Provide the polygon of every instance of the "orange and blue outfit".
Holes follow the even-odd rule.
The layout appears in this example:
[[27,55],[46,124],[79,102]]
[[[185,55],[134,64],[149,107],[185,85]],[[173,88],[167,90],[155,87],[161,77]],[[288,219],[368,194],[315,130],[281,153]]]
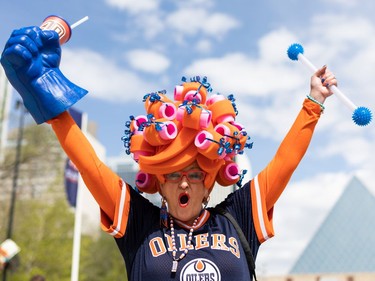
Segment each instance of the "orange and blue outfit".
[[[169,274],[172,261],[171,252],[170,228],[160,228],[160,209],[152,204],[125,182],[98,159],[95,152],[69,114],[65,112],[49,121],[62,146],[79,170],[88,188],[100,206],[102,228],[115,238],[126,264],[129,280],[176,280]],[[274,206],[304,154],[310,142],[316,124],[321,113],[321,108],[316,104],[306,99],[298,116],[270,163],[260,173],[238,190],[229,195],[220,205],[226,208],[236,219],[249,241],[255,258],[260,245],[274,235],[272,219]],[[181,261],[176,275],[182,280],[250,280],[245,257],[235,229],[224,217],[204,209],[195,228],[189,254]],[[190,226],[177,221],[175,229],[177,248],[183,250],[186,245]]]

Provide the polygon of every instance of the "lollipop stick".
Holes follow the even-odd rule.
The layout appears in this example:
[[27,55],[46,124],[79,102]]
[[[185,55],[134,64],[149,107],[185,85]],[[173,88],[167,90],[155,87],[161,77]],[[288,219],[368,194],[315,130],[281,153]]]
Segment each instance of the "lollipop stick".
[[71,29],[73,29],[83,23],[89,19],[89,18],[90,17],[86,16],[84,17],[71,25]]

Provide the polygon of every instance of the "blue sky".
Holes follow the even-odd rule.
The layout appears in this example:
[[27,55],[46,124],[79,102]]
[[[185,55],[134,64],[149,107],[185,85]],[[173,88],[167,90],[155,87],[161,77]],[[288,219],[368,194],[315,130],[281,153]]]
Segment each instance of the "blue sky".
[[[375,109],[373,82],[375,74],[375,20],[373,16],[375,5],[374,0],[256,1],[234,0],[230,1],[196,0],[179,1],[163,0],[90,0],[44,1],[13,0],[3,2],[1,10],[0,44],[4,44],[13,29],[31,25],[40,25],[46,16],[56,13],[72,24],[87,15],[89,20],[75,29],[69,42],[63,46],[61,69],[70,80],[89,90],[89,94],[75,106],[88,114],[88,118],[97,124],[97,138],[106,148],[108,156],[125,155],[121,141],[125,121],[132,115],[143,114],[142,96],[149,92],[165,89],[170,95],[183,76],[207,76],[214,92],[235,95],[239,112],[238,121],[244,124],[254,143],[253,149],[248,151],[254,173],[258,172],[268,163],[298,112],[304,98],[309,91],[310,72],[302,64],[288,59],[286,51],[290,44],[297,42],[304,46],[306,56],[317,66],[328,65],[338,78],[340,89],[357,105]],[[282,274],[289,270],[352,176],[356,175],[371,191],[375,193],[375,161],[372,156],[375,146],[374,121],[365,127],[356,126],[351,119],[351,112],[335,96],[326,101],[326,110],[319,123],[310,148],[276,207],[274,216],[276,236],[262,246],[258,260],[258,269],[261,274]]]

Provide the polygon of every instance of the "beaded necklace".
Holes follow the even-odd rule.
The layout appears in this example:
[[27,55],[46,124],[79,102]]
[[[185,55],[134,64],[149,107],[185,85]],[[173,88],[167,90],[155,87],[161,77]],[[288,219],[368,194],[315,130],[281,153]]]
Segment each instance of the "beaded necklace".
[[178,265],[178,262],[184,258],[187,254],[192,241],[192,237],[194,229],[198,221],[199,216],[194,220],[193,224],[191,227],[189,232],[187,246],[178,258],[176,258],[177,252],[176,244],[175,241],[174,222],[173,218],[170,215],[170,226],[171,232],[172,248],[172,252],[173,262],[171,271],[172,273],[176,273]]

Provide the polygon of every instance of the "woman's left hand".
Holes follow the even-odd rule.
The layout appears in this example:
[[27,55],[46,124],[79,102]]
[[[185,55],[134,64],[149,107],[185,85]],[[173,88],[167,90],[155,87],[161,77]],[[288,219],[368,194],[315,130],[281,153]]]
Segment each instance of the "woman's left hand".
[[311,78],[310,85],[311,89],[310,90],[310,96],[319,102],[323,104],[326,98],[332,95],[333,93],[330,89],[329,87],[333,85],[337,86],[337,80],[333,73],[328,70],[326,65],[322,67],[315,72]]

